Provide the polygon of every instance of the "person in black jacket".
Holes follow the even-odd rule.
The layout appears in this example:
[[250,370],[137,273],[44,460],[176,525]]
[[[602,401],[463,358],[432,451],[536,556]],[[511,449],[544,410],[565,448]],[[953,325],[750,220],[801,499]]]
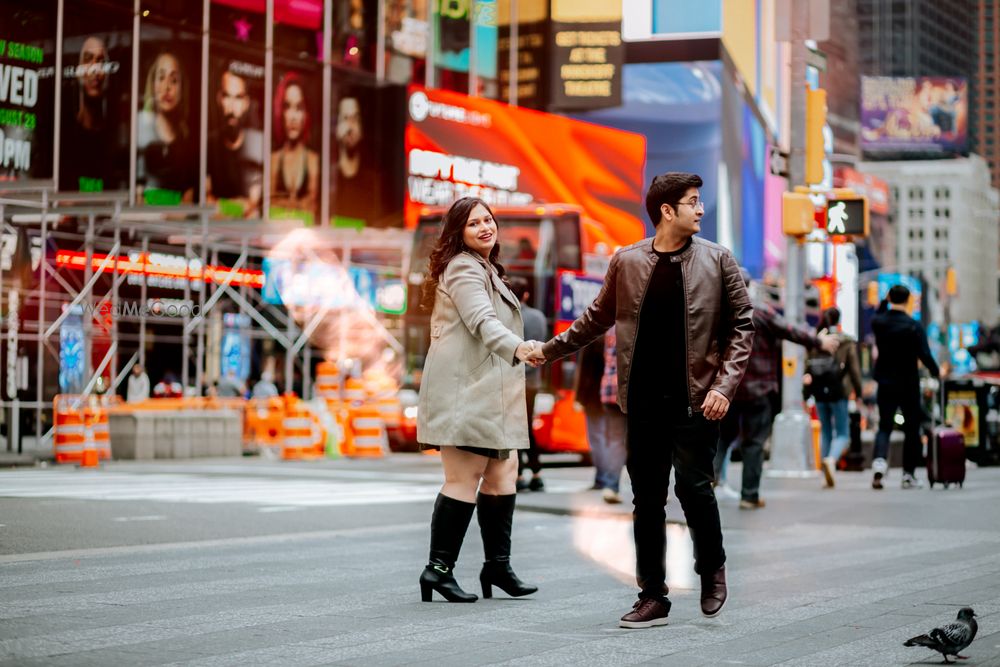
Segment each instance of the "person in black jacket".
[[910,291],[903,285],[895,285],[888,292],[888,309],[872,318],[872,326],[878,351],[873,375],[878,384],[877,401],[879,412],[879,429],[876,436],[873,465],[873,489],[883,489],[883,477],[888,473],[887,456],[897,408],[902,411],[904,422],[903,427],[905,435],[902,488],[918,488],[922,485],[915,477],[915,469],[921,458],[921,442],[919,433],[922,417],[917,360],[921,361],[933,377],[939,377],[939,369],[930,352],[925,331],[921,325],[906,313],[906,305],[910,297]]

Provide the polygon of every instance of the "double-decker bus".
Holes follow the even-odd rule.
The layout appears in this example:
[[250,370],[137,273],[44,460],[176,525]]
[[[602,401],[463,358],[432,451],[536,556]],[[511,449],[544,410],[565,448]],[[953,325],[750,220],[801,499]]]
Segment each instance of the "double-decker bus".
[[[498,224],[501,261],[511,276],[522,276],[531,284],[531,303],[545,314],[550,334],[555,335],[565,330],[581,314],[597,295],[616,243],[603,225],[587,216],[579,206],[564,204],[518,207],[492,207]],[[584,416],[575,406],[572,388],[576,364],[573,356],[542,367],[542,385],[536,398],[533,428],[542,452],[571,452],[589,456]],[[406,356],[404,387],[418,391],[423,364],[430,344],[429,329],[430,314],[419,310],[421,286],[428,267],[430,253],[439,235],[444,208],[425,208],[421,212],[414,234],[413,253],[410,266],[407,312],[404,317],[404,341]],[[413,393],[405,410],[406,420],[405,436],[415,443],[416,407]]]

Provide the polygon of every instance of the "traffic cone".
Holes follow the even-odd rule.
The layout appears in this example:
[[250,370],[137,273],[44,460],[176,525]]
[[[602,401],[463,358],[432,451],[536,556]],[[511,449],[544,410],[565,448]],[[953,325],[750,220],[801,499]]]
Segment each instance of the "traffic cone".
[[93,434],[93,415],[88,409],[85,413],[85,431],[84,447],[79,468],[99,468],[99,458]]

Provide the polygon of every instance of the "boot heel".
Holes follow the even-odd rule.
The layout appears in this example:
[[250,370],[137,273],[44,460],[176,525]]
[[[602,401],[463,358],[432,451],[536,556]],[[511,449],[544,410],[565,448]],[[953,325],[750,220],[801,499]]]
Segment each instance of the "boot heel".
[[481,578],[480,581],[482,589],[483,597],[484,599],[488,599],[492,598],[492,585],[487,579]]
[[421,598],[423,602],[432,602],[432,589],[431,585],[421,582],[420,586],[421,592]]

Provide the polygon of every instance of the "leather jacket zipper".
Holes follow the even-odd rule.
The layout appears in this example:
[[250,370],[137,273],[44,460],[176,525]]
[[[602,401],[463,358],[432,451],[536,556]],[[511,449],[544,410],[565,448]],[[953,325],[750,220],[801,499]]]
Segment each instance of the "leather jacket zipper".
[[687,413],[689,418],[693,417],[693,409],[691,403],[691,386],[689,348],[689,319],[688,296],[686,285],[685,268],[683,259],[679,259],[682,278],[682,290],[684,297],[684,307],[685,329],[684,337],[685,343],[685,366],[686,386],[688,399],[687,404]]

